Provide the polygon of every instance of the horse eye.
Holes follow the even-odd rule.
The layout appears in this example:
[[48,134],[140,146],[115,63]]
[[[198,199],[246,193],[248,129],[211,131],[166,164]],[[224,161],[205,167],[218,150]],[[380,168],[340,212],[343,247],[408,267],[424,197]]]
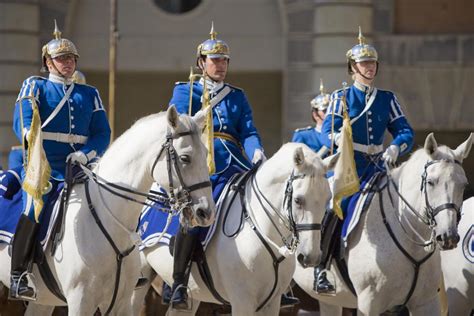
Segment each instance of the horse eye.
[[299,206],[303,205],[304,201],[304,199],[300,197],[295,197],[294,200],[295,204],[297,204]]
[[434,181],[430,179],[428,179],[427,182],[428,185],[433,186],[434,185]]
[[183,163],[188,164],[191,162],[191,158],[190,155],[181,155],[180,157],[180,161]]

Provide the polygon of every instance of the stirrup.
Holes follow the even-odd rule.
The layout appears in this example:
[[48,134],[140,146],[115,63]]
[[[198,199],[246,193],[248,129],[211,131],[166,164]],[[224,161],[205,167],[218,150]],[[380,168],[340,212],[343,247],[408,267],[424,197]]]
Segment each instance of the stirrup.
[[[28,272],[29,271],[24,271],[19,277],[16,282],[17,282],[16,290],[13,294],[10,289],[10,293],[9,298],[11,300],[37,301],[37,294],[35,278],[33,274]],[[20,287],[19,286],[20,283],[23,278],[25,278],[27,282],[27,287],[32,289],[33,293],[33,295],[32,296],[20,295],[18,291]],[[31,285],[33,285],[34,286],[30,286],[30,282],[28,280],[28,276],[31,280]]]
[[[191,310],[193,306],[189,304],[189,297],[187,294],[187,290],[188,290],[187,286],[183,285],[184,284],[179,284],[176,288],[171,295],[170,303],[169,303],[171,308],[173,309],[180,310]],[[180,289],[182,289],[183,288],[185,289],[184,296],[184,300],[180,301],[174,301],[179,297],[176,297],[176,295]]]
[[334,273],[327,269],[323,269],[321,270],[320,270],[315,281],[315,284],[314,289],[319,295],[328,296],[335,296],[336,294],[336,286],[332,284],[336,284],[335,279]]

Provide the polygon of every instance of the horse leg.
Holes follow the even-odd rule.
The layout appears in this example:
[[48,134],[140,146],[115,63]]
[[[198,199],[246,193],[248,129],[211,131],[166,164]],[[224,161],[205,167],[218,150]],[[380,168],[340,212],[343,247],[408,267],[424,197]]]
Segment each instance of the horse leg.
[[42,305],[29,302],[26,310],[24,315],[27,316],[51,316],[53,312],[55,307],[53,306]]
[[180,310],[171,308],[171,304],[167,311],[166,316],[190,316],[195,315],[199,307],[200,303],[201,302],[190,298],[189,296],[188,300],[188,304],[191,304],[191,309],[187,310]]
[[[425,315],[440,316],[441,314],[441,308],[438,294],[429,301],[421,305],[414,306],[414,304],[410,304],[407,306],[409,310],[411,316],[420,316]],[[457,314],[452,314],[455,315],[459,315]]]
[[471,303],[468,298],[467,298],[459,292],[459,290],[450,288],[452,289],[448,289],[447,295],[448,297],[448,307],[449,315],[470,315],[471,307]]
[[[280,307],[280,302],[282,293],[278,294],[275,294],[273,298],[259,311],[254,314],[260,316],[275,315],[279,315]],[[235,313],[231,314],[234,315],[234,314]]]
[[[91,300],[91,295],[84,295],[86,291],[93,291],[90,289],[84,289],[76,289],[66,297],[68,304],[68,316],[85,315],[94,315],[98,307],[97,302]],[[102,313],[106,313],[103,310]]]
[[132,297],[131,303],[133,310],[133,315],[139,316],[143,307],[145,298],[147,293],[151,286],[152,281],[156,274],[146,260],[143,254],[144,253],[140,253],[141,265],[141,277],[147,279],[147,282],[143,284],[138,288],[135,288]]
[[343,308],[340,306],[332,305],[319,301],[319,305],[320,313],[321,316],[342,316]]

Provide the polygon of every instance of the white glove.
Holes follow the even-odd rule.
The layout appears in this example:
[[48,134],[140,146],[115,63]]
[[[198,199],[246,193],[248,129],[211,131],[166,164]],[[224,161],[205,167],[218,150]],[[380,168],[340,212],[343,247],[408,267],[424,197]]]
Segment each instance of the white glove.
[[382,159],[386,161],[388,165],[394,165],[397,160],[399,153],[399,147],[396,145],[390,145],[385,151],[382,156]]
[[262,161],[262,162],[266,161],[266,158],[262,150],[258,149],[257,148],[254,152],[254,154],[252,160],[252,164],[256,164],[257,162]]
[[71,163],[75,164],[79,164],[86,165],[88,161],[88,159],[86,155],[81,151],[77,151],[68,155],[66,159],[66,162],[71,161]]

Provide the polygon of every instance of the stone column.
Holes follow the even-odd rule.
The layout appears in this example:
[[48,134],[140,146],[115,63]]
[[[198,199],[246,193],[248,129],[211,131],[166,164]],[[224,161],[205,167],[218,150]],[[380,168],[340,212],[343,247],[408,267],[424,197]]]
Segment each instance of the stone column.
[[360,26],[368,42],[372,43],[373,19],[373,7],[372,0],[317,0],[313,1],[301,0],[289,2],[285,6],[288,24],[287,35],[288,42],[287,67],[286,99],[283,106],[283,140],[289,140],[294,129],[312,124],[310,113],[310,101],[319,91],[320,77],[324,80],[326,91],[330,92],[341,87],[342,82],[351,80],[346,71],[346,51],[357,43],[358,26]]
[[0,164],[3,168],[7,168],[7,160],[8,154],[12,145],[18,145],[19,143],[12,131],[12,126],[14,103],[21,87],[22,81],[28,77],[39,73],[40,66],[41,52],[39,44],[39,4],[37,0],[18,0],[14,1],[0,0],[0,116]]

